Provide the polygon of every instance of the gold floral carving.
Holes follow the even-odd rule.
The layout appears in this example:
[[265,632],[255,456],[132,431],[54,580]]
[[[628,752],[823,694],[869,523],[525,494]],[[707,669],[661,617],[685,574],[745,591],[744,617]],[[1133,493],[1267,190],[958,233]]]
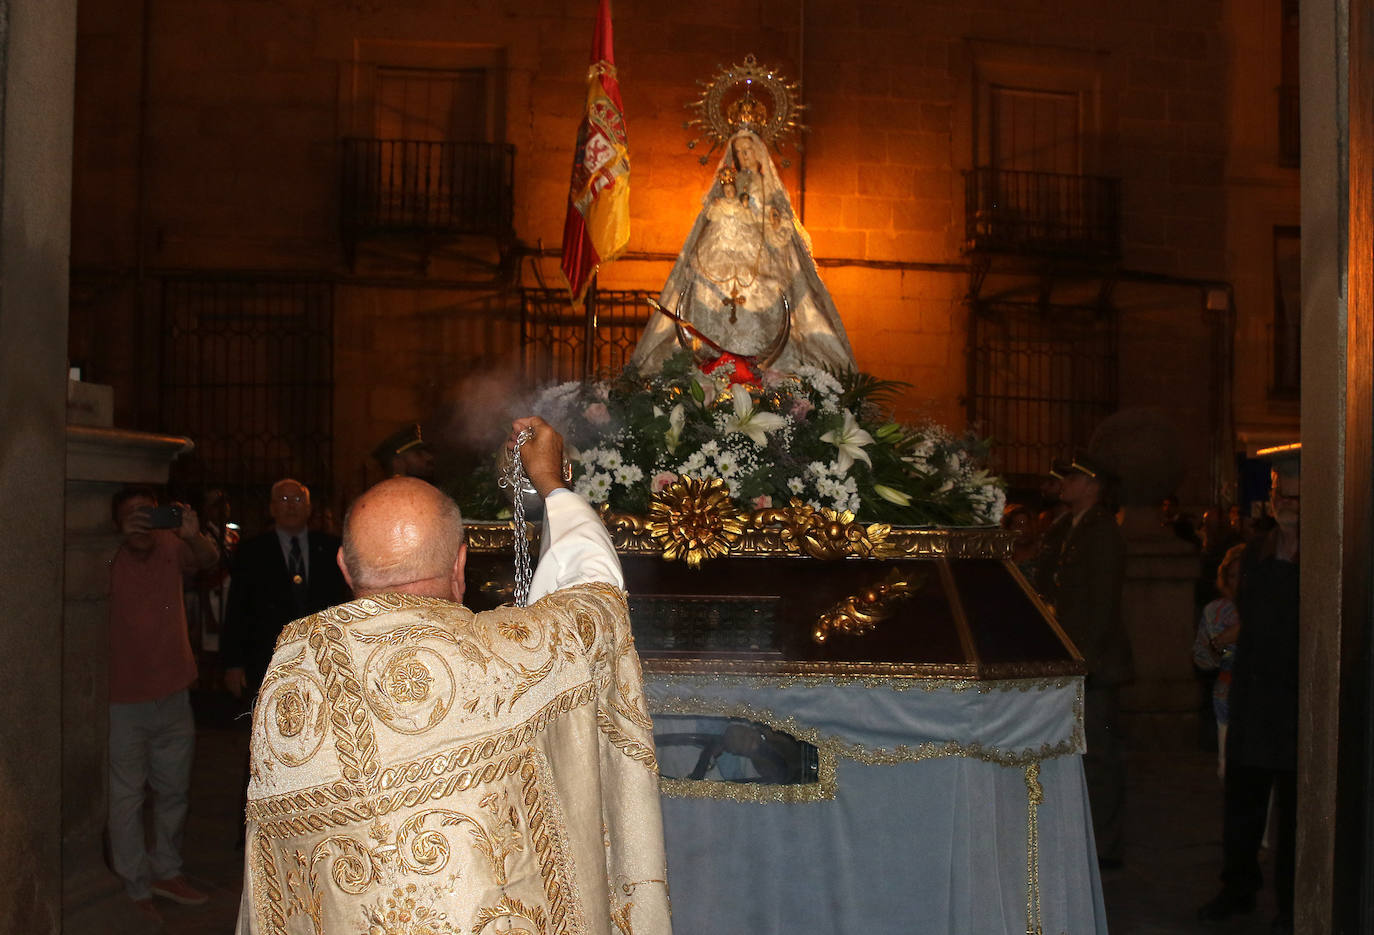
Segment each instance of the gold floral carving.
[[732,545],[744,532],[745,515],[734,506],[728,488],[720,477],[703,481],[696,478],[682,477],[654,495],[650,504],[647,529],[661,547],[664,560],[684,559],[691,568],[698,568],[703,560],[729,554]]
[[756,511],[750,518],[750,528],[764,529],[779,527],[779,538],[788,551],[826,560],[854,557],[863,558],[880,557],[892,527],[886,524],[863,525],[854,521],[854,514],[849,510],[838,512],[829,508],[815,509],[794,498],[788,507]]
[[894,605],[910,597],[924,585],[927,572],[893,568],[885,579],[868,589],[845,599],[820,615],[812,632],[813,642],[824,644],[831,634],[861,635],[870,631],[891,615]]
[[[875,557],[892,559],[959,558],[1006,559],[1010,557],[1015,534],[995,527],[943,528],[887,527],[883,524],[863,524],[851,518],[841,524],[839,513],[831,517],[804,505],[767,509],[745,514],[742,535],[726,543],[729,555],[755,557],[804,555],[822,559]],[[613,512],[603,505],[599,512],[617,550],[625,555],[659,555],[665,552],[663,541],[651,530],[652,518]],[[506,524],[489,524],[476,522],[469,525],[469,550],[475,553],[510,553],[513,536]],[[472,528],[481,528],[481,535],[472,535]]]

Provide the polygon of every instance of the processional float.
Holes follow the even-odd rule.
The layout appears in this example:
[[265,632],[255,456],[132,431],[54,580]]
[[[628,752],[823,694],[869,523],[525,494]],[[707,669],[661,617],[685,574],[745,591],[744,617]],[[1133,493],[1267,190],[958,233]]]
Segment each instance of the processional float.
[[[698,144],[723,153],[702,205],[627,370],[609,381],[549,387],[533,408],[569,437],[575,488],[598,504],[622,560],[658,749],[675,926],[682,932],[1105,932],[1105,923],[1082,766],[1083,660],[1011,560],[1012,535],[1000,530],[1001,486],[979,467],[980,444],[933,426],[891,422],[883,406],[894,384],[857,374],[849,342],[769,152],[800,126],[796,86],[751,56],[715,75],[692,106]],[[510,556],[538,533],[518,523],[470,523],[470,577],[491,605],[510,598]]]

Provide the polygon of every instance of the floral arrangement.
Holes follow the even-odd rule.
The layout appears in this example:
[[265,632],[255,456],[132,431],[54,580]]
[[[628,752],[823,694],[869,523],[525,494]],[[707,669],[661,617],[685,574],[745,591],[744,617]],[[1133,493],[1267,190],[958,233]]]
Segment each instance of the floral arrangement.
[[745,511],[787,506],[793,499],[818,510],[848,511],[865,521],[907,525],[996,525],[1006,500],[1001,483],[981,467],[988,445],[972,436],[956,436],[936,424],[906,425],[890,420],[888,402],[902,385],[857,373],[835,374],[809,366],[789,374],[723,367],[705,374],[685,351],[670,359],[657,374],[628,369],[609,381],[563,383],[543,389],[530,409],[563,432],[568,455],[574,466],[574,489],[594,504],[607,504],[617,512],[648,514],[652,496],[684,477],[722,482],[734,502]]

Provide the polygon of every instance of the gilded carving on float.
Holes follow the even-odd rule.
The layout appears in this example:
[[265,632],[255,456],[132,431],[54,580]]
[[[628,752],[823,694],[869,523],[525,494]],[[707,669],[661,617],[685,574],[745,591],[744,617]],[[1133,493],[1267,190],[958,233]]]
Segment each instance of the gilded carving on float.
[[881,582],[858,594],[848,597],[821,615],[812,631],[812,640],[818,644],[823,644],[834,633],[861,635],[871,631],[881,622],[891,616],[894,605],[908,598],[921,589],[927,577],[927,571],[912,573],[904,569],[894,568]]
[[892,528],[887,524],[864,525],[854,521],[854,514],[847,510],[838,512],[830,508],[814,509],[793,498],[787,508],[756,511],[751,518],[751,526],[761,529],[778,526],[780,539],[788,551],[826,560],[854,557],[865,558],[886,557],[884,546]]
[[[626,555],[660,555],[671,560],[693,554],[686,544],[695,528],[714,528],[713,513],[721,517],[721,535],[712,537],[712,549],[696,548],[697,561],[686,560],[695,568],[705,559],[728,554],[734,556],[806,556],[822,560],[944,558],[1006,559],[1010,556],[1015,534],[996,527],[952,528],[920,528],[858,523],[852,514],[824,508],[818,510],[796,501],[785,507],[745,512],[735,510],[726,496],[703,514],[703,503],[691,508],[681,489],[685,480],[704,488],[708,483],[685,477],[652,498],[649,517],[613,512],[604,503],[598,510],[617,550]],[[478,522],[466,524],[469,550],[476,553],[508,553],[513,545],[510,523]],[[675,516],[693,516],[692,527],[681,525]],[[668,540],[679,543],[670,556],[666,547]],[[738,534],[729,531],[740,525]]]
[[661,547],[664,560],[684,560],[692,568],[698,568],[703,560],[729,554],[732,546],[744,532],[747,515],[734,506],[727,486],[720,478],[714,478],[704,481],[689,477],[681,477],[652,497],[645,528]]

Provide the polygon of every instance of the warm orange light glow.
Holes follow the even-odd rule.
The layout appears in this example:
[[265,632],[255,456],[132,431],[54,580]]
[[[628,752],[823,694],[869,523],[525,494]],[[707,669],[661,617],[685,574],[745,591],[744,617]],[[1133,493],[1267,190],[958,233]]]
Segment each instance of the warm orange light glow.
[[1301,451],[1302,446],[1301,442],[1297,442],[1284,445],[1274,446],[1256,450],[1255,457],[1267,457],[1279,454],[1297,452]]

